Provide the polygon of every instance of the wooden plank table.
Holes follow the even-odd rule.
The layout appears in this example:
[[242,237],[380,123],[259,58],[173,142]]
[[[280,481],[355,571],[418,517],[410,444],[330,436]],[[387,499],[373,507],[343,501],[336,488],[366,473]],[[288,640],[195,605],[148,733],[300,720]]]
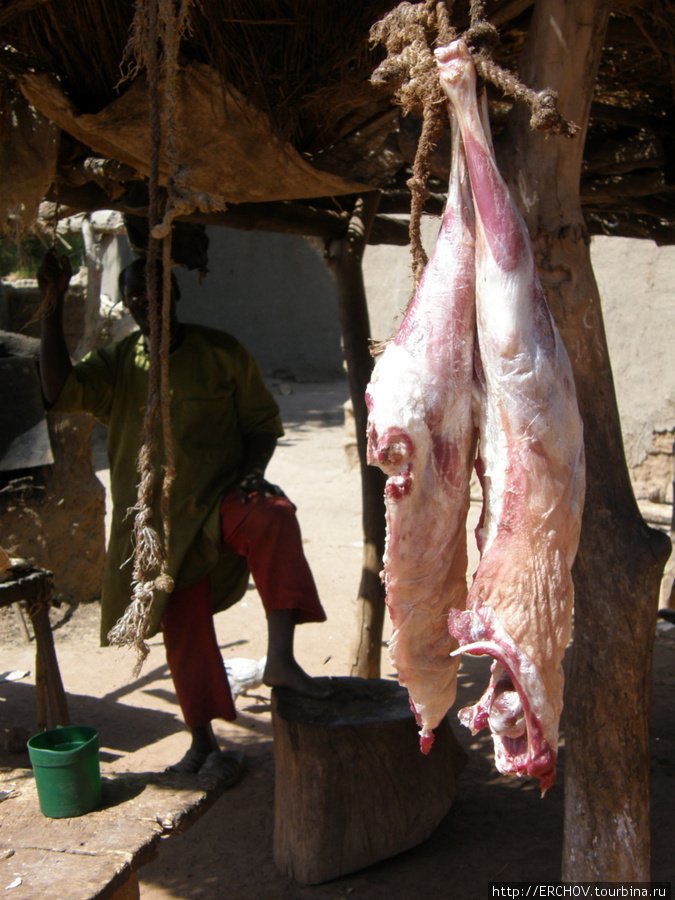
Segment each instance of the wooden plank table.
[[56,819],[44,817],[39,809],[35,780],[31,769],[16,769],[0,773],[0,792],[11,792],[0,804],[0,893],[12,900],[134,900],[139,897],[137,870],[157,856],[161,840],[185,831],[227,790],[228,783],[216,772],[192,775],[142,773],[102,775],[103,800],[98,809],[80,817]]

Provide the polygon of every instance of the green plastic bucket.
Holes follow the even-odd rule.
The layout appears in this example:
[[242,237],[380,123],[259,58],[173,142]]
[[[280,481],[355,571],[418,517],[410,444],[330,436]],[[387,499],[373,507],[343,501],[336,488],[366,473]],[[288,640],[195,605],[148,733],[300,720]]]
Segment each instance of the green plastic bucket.
[[98,733],[94,728],[86,726],[66,726],[42,732],[30,738],[27,744],[30,759],[34,772],[40,809],[43,815],[54,818],[71,817],[82,815],[94,809],[101,801],[101,785],[98,752]]

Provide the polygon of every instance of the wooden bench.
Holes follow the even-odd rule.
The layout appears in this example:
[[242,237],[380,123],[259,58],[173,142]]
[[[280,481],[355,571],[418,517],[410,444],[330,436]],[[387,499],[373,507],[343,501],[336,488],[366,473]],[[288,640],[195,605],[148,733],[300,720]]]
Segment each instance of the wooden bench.
[[102,778],[103,800],[99,809],[77,818],[53,819],[44,817],[40,811],[32,769],[15,769],[8,773],[0,773],[0,794],[8,792],[7,798],[0,802],[0,894],[14,900],[134,900],[140,897],[137,870],[157,856],[161,840],[184,831],[209,809],[227,788],[227,782],[216,772],[195,775],[139,774],[119,774]]

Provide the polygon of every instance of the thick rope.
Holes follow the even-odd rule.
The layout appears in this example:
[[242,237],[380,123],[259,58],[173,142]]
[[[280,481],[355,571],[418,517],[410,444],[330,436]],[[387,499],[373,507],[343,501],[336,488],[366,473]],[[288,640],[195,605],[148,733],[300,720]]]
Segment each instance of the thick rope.
[[[429,194],[426,186],[430,170],[430,158],[445,123],[445,97],[440,86],[433,47],[445,46],[459,36],[450,23],[451,0],[424,0],[415,4],[405,0],[371,28],[370,39],[372,44],[383,44],[388,55],[372,74],[371,81],[376,87],[389,87],[405,114],[421,115],[423,124],[413,166],[413,173],[408,183],[411,193],[411,208],[409,229],[414,283],[416,288],[427,260],[421,241],[420,224],[424,204]],[[461,35],[470,50],[480,78],[498,87],[505,95],[528,104],[531,110],[530,127],[570,137],[578,132],[578,126],[565,120],[557,110],[557,94],[550,90],[536,92],[519,82],[516,76],[498,66],[492,56],[492,49],[498,41],[498,31],[485,19],[484,0],[470,0],[470,27]]]
[[547,90],[536,92],[520,82],[514,74],[499,67],[492,58],[491,50],[498,43],[499,37],[496,28],[485,20],[484,0],[471,0],[470,10],[471,20],[470,28],[462,35],[471,52],[479,76],[485,81],[497,86],[503,94],[528,105],[531,111],[530,127],[536,130],[542,130],[549,134],[571,137],[578,133],[579,126],[564,119],[557,108],[557,95],[555,91]]
[[[173,590],[173,581],[166,573],[170,535],[169,505],[171,485],[175,476],[173,449],[170,425],[168,389],[170,334],[171,276],[171,232],[162,242],[152,236],[152,229],[160,219],[160,197],[159,174],[161,137],[160,86],[162,63],[165,68],[169,57],[173,68],[177,66],[177,52],[181,31],[174,21],[173,10],[164,1],[162,22],[158,0],[138,0],[133,30],[136,41],[143,39],[143,46],[135,45],[136,56],[143,59],[147,68],[150,117],[150,144],[148,185],[150,234],[146,262],[146,286],[150,332],[149,347],[148,396],[143,425],[143,443],[137,461],[137,469],[140,474],[133,530],[134,558],[131,601],[124,614],[107,636],[111,644],[134,647],[138,653],[134,676],[138,675],[149,650],[145,641],[150,610],[156,592]],[[164,458],[160,507],[161,536],[153,525],[157,414],[161,414]],[[157,276],[159,259],[162,263],[162,309],[158,309]],[[172,114],[166,139],[170,145],[174,144],[175,120]],[[165,50],[163,61],[159,52],[160,32]],[[182,4],[178,14],[184,29],[184,9]],[[167,32],[170,40],[172,53],[167,54]]]
[[[175,461],[170,421],[169,364],[171,333],[171,241],[170,237],[163,241],[163,290],[162,323],[160,347],[160,402],[162,413],[162,420],[164,451],[165,458],[160,507],[165,546],[167,553],[170,543],[170,501],[171,487],[175,478]],[[163,572],[166,566],[165,562]]]
[[421,115],[423,124],[414,162],[412,177],[407,181],[411,194],[411,208],[409,228],[414,286],[416,287],[427,262],[427,256],[422,245],[420,229],[422,211],[429,193],[426,186],[430,172],[430,157],[443,130],[445,98],[439,83],[436,62],[428,35],[436,33],[439,44],[450,42],[457,34],[450,26],[448,7],[443,0],[425,0],[418,4],[402,3],[375,25],[370,34],[371,43],[382,43],[387,51],[387,59],[376,69],[371,78],[373,85],[394,87],[396,98],[405,112]]
[[[189,190],[189,171],[177,163],[176,126],[180,41],[190,29],[190,13],[195,0],[137,0],[126,57],[130,61],[128,77],[137,74],[143,66],[147,69],[151,133],[148,188],[149,192],[149,238],[146,271],[150,331],[149,350],[149,388],[144,425],[144,442],[136,464],[140,475],[134,524],[134,560],[132,600],[124,615],[108,635],[111,643],[135,646],[138,652],[137,675],[148,652],[144,639],[153,598],[157,591],[171,592],[174,584],[166,572],[170,539],[170,495],[175,469],[169,411],[169,373],[171,289],[171,228],[175,218],[195,210],[210,211],[225,208],[224,200]],[[164,460],[160,503],[161,537],[152,526],[155,441],[158,409],[161,413]],[[159,179],[162,111],[165,124],[164,145],[165,161],[168,172],[165,207],[161,214]],[[160,316],[157,305],[157,274],[160,257],[162,276],[162,307]]]
[[211,212],[225,209],[226,205],[223,198],[188,189],[189,169],[179,166],[177,160],[176,135],[177,131],[176,118],[180,42],[183,35],[190,33],[190,12],[195,0],[180,0],[177,10],[174,0],[159,0],[159,16],[162,27],[164,46],[164,92],[166,128],[166,159],[169,173],[167,183],[167,202],[163,219],[152,227],[151,234],[155,239],[163,239],[170,235],[173,221],[179,216],[189,214],[196,210]]

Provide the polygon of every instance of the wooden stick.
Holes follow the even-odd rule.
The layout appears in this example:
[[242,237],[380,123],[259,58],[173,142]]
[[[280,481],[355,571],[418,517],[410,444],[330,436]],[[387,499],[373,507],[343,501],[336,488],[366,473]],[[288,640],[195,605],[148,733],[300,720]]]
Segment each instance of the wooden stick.
[[19,602],[17,601],[12,604],[14,611],[22,629],[27,643],[31,643],[31,636],[28,628],[26,622],[24,615]]
[[384,489],[385,476],[380,470],[366,464],[366,427],[367,413],[364,395],[374,365],[369,350],[370,327],[362,271],[362,258],[370,228],[376,212],[379,195],[369,194],[356,206],[346,238],[329,244],[328,263],[336,280],[339,313],[354,416],[361,473],[363,530],[364,534],[362,573],[357,602],[358,627],[352,658],[351,675],[370,678],[379,677],[384,613],[384,590],[380,577],[385,536]]
[[42,578],[36,597],[29,607],[29,613],[35,634],[36,644],[36,697],[38,712],[38,729],[51,728],[60,725],[66,726],[70,724],[68,707],[55,651],[49,616],[52,588],[51,575]]

